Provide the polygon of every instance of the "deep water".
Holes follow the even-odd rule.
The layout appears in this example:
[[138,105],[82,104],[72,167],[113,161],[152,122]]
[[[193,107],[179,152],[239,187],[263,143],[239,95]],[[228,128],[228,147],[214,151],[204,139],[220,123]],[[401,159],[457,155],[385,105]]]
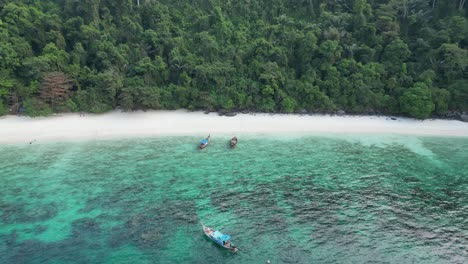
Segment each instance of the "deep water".
[[[200,151],[195,147],[201,137],[176,137],[57,143],[41,143],[0,146],[0,263],[265,263],[269,259],[273,263],[468,263],[468,138],[448,138],[358,135],[352,136],[299,136],[238,135],[238,148],[228,149],[229,136],[212,135],[212,142],[207,149]],[[204,237],[201,228],[202,223],[230,234],[240,250],[237,254],[227,252]]]

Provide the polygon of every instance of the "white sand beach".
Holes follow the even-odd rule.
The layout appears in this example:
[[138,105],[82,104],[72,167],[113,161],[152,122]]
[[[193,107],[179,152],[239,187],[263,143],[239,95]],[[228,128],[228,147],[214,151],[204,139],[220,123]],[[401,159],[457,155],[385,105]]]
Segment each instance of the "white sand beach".
[[417,120],[409,118],[396,118],[396,120],[385,116],[348,116],[276,114],[239,114],[233,117],[220,116],[216,113],[191,112],[183,110],[175,111],[148,111],[126,112],[114,111],[104,114],[87,114],[83,116],[77,113],[69,114],[61,114],[44,118],[35,118],[12,116],[0,117],[0,143],[4,144],[37,141],[60,141],[69,140],[159,136],[166,135],[188,135],[204,137],[208,134],[228,134],[257,133],[267,134],[274,133],[314,133],[387,134],[439,136],[457,136],[468,137],[468,123],[452,120]]

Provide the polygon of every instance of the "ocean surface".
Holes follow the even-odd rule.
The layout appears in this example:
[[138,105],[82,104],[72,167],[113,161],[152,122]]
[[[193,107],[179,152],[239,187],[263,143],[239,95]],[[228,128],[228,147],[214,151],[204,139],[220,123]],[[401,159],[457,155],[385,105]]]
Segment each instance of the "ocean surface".
[[[199,137],[168,137],[74,142],[21,144],[0,146],[0,263],[265,263],[269,260],[273,263],[468,263],[468,138],[356,135],[238,135],[239,144],[233,151],[227,146],[230,136],[212,135],[211,146],[201,151],[196,149]],[[228,252],[203,237],[201,223],[229,234],[240,250],[236,253]]]

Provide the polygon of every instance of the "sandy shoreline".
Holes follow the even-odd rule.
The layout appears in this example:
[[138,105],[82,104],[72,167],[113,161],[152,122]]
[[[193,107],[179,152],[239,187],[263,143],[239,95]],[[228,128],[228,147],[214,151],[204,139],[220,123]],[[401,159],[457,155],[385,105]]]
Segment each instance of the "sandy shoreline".
[[252,114],[239,114],[233,117],[219,116],[215,113],[205,114],[201,112],[190,112],[182,110],[173,111],[123,112],[115,111],[99,115],[87,114],[83,116],[76,114],[63,114],[45,118],[35,118],[12,116],[0,117],[0,143],[4,144],[37,141],[58,141],[84,139],[99,139],[129,137],[139,137],[171,135],[181,135],[204,136],[209,133],[213,134],[270,133],[344,133],[422,135],[431,136],[457,136],[468,137],[468,123],[452,120],[426,120],[422,121],[408,118],[398,118],[393,121],[390,117],[380,116],[340,116],[318,115]]

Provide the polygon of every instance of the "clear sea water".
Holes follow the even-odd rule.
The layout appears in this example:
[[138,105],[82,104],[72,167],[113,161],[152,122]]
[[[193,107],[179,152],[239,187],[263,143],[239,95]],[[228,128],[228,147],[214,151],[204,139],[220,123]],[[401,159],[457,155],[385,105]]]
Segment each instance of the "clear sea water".
[[[213,135],[211,145],[202,152],[196,149],[200,137],[170,137],[53,143],[20,144],[0,146],[0,263],[265,263],[269,260],[273,263],[468,263],[468,138],[448,138],[401,136],[343,135],[239,135],[238,148],[228,149],[229,136]],[[203,237],[201,223],[231,234],[240,251],[236,253],[228,252]]]

